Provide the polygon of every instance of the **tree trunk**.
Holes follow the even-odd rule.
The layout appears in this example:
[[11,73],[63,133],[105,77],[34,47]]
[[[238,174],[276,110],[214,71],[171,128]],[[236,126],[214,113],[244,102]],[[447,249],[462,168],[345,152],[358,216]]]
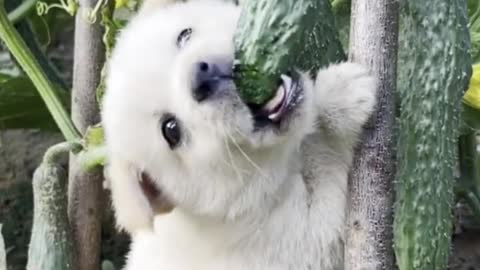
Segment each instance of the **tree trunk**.
[[[98,105],[95,99],[96,95],[96,89],[100,81],[100,75],[105,57],[105,49],[102,42],[103,28],[99,25],[100,17],[92,24],[85,19],[85,12],[92,9],[98,0],[79,0],[80,6],[76,16],[74,62],[73,86],[72,95],[72,118],[78,130],[83,134],[90,125],[97,124],[100,120]],[[104,192],[102,186],[103,175],[101,169],[96,169],[88,173],[83,171],[73,154],[70,158],[69,195],[69,217],[73,233],[78,270],[92,270],[99,269],[100,265],[101,218],[104,206]]]
[[395,158],[393,134],[395,121],[395,104],[394,100],[396,84],[396,74],[398,39],[398,0],[352,0],[352,8],[349,59],[370,67],[372,74],[378,78],[377,110],[366,125],[362,143],[358,146],[349,180],[349,199],[347,219],[347,232],[345,252],[345,270],[357,270],[393,269],[394,263],[392,245],[392,207],[393,197],[392,187],[395,174]]

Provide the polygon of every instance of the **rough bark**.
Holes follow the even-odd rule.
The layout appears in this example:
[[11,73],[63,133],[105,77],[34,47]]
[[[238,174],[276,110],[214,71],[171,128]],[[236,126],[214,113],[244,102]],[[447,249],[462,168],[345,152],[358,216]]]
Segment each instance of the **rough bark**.
[[[99,17],[93,25],[85,19],[85,12],[92,9],[98,0],[79,0],[80,6],[76,16],[73,84],[72,95],[72,118],[77,128],[81,133],[85,132],[87,127],[100,121],[99,109],[95,99],[96,95],[96,89],[100,81],[100,75],[105,57],[105,50],[102,40],[103,30],[99,23]],[[70,158],[69,187],[69,218],[73,232],[78,270],[92,270],[99,269],[100,263],[101,218],[103,205],[104,192],[102,186],[103,175],[99,168],[90,172],[84,172],[72,154]]]
[[392,188],[395,171],[395,157],[393,131],[395,122],[394,107],[394,96],[396,85],[396,72],[398,40],[398,0],[352,0],[352,9],[349,58],[353,61],[367,65],[378,79],[377,109],[365,127],[362,143],[358,146],[349,180],[349,200],[347,222],[347,232],[345,252],[345,270],[358,270],[393,269],[394,263],[392,245],[392,211],[393,193]]

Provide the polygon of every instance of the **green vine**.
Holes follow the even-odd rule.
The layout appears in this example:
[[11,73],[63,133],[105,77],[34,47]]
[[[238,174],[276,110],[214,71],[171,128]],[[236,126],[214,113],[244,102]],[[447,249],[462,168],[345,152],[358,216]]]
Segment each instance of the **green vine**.
[[48,4],[44,2],[38,2],[37,5],[37,11],[39,15],[44,15],[48,13],[51,9],[55,9],[56,8],[64,10],[70,15],[73,16],[76,12],[78,8],[78,3],[74,0],[60,0],[60,2],[55,4]]
[[106,63],[110,57],[115,41],[115,39],[119,31],[123,27],[122,23],[114,19],[115,4],[113,0],[107,0],[107,3],[102,7],[101,12],[101,20],[100,24],[104,27],[105,31],[102,39],[105,47],[105,62],[101,72],[101,79],[96,91],[96,97],[98,104],[102,104],[101,100],[106,88],[105,81],[107,74],[107,67]]
[[0,37],[3,41],[8,49],[16,59],[25,72],[32,81],[53,117],[59,128],[67,141],[75,141],[81,139],[80,135],[74,126],[57,93],[53,83],[49,80],[30,50],[28,48],[25,43],[8,18],[8,16],[4,7],[4,0],[0,0]]
[[17,8],[8,14],[8,17],[10,21],[14,24],[18,23],[20,21],[32,11],[36,4],[38,0],[27,0],[23,2],[17,7]]
[[45,153],[43,159],[43,163],[46,164],[51,164],[55,165],[59,162],[58,160],[62,154],[70,152],[76,153],[80,151],[82,149],[82,145],[76,142],[63,142],[50,147]]
[[91,9],[86,9],[84,14],[83,15],[84,19],[88,22],[92,24],[96,22],[98,15],[98,14],[102,8],[103,7],[110,1],[108,0],[98,0],[95,6]]

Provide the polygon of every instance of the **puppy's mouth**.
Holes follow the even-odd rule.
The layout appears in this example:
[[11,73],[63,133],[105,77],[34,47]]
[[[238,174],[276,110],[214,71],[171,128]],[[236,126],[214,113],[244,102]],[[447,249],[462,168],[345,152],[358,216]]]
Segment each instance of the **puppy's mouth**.
[[260,105],[252,104],[247,104],[247,105],[252,113],[255,123],[255,129],[258,130],[269,126],[273,126],[279,128],[288,120],[290,115],[294,112],[303,99],[303,88],[300,82],[298,75],[282,74],[279,81],[278,86],[275,93],[271,99]]
[[142,172],[140,175],[139,183],[142,190],[151,207],[155,214],[163,214],[171,212],[175,206],[167,198],[157,186],[152,179],[148,173]]

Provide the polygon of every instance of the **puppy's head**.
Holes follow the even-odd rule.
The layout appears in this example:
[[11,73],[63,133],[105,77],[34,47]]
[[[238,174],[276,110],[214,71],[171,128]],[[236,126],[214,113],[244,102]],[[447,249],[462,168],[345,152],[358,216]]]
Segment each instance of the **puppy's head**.
[[301,140],[311,129],[312,117],[310,111],[309,97],[313,84],[302,74],[298,80],[287,75],[281,76],[275,96],[263,105],[253,106],[245,103],[239,96],[233,79],[234,51],[233,39],[240,8],[222,1],[199,0],[159,7],[135,18],[120,36],[110,62],[103,116],[109,154],[130,163],[141,171],[148,173],[154,185],[175,205],[199,214],[232,218],[244,214],[248,211],[269,204],[268,193],[274,193],[280,189],[287,172],[298,161],[289,159],[298,148]]

